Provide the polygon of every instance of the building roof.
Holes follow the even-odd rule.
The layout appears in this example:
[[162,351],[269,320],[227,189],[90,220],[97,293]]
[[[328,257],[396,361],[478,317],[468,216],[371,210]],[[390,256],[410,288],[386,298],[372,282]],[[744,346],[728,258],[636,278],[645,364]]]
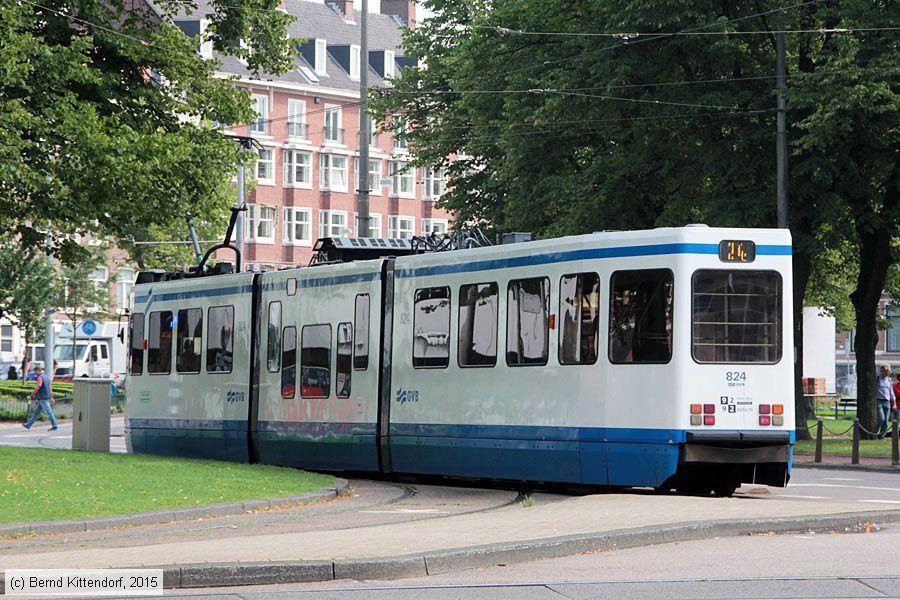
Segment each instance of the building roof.
[[[325,39],[329,49],[326,67],[327,75],[316,74],[316,78],[309,78],[299,70],[303,67],[314,73],[313,66],[300,54],[296,59],[294,69],[279,75],[261,73],[253,78],[249,69],[236,57],[215,53],[215,58],[221,62],[220,71],[248,79],[255,78],[260,81],[277,81],[359,92],[359,81],[351,79],[346,65],[342,66],[331,52],[333,47],[340,46],[359,45],[360,39],[359,11],[354,12],[355,22],[347,22],[339,10],[326,3],[304,0],[283,0],[283,8],[296,19],[288,27],[289,38],[303,42],[311,42],[316,39]],[[391,16],[370,12],[368,16],[368,39],[369,51],[387,50],[394,51],[397,58],[402,57],[402,25]],[[172,19],[177,22],[198,21],[211,12],[209,0],[199,0],[197,9],[190,14],[181,12]],[[368,82],[370,86],[384,86],[386,81],[370,66]]]

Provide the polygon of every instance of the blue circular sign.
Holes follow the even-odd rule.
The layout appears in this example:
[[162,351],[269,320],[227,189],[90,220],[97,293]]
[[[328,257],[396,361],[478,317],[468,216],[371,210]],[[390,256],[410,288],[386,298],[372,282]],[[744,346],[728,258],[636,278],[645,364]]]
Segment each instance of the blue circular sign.
[[97,330],[97,325],[95,321],[91,320],[86,320],[82,325],[82,329],[84,334],[90,336],[95,334]]

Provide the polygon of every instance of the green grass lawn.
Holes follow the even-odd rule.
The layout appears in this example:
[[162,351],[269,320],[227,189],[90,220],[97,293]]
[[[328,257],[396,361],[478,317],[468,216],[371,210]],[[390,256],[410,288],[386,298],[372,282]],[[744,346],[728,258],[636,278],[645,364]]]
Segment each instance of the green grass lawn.
[[208,505],[225,502],[294,495],[311,492],[333,483],[334,477],[287,468],[264,465],[248,465],[214,461],[181,459],[143,455],[119,454],[0,447],[0,523],[73,519]]
[[[860,440],[860,457],[876,457],[891,458],[891,443],[888,438],[887,440]],[[842,455],[850,457],[852,450],[852,440],[843,438],[837,439],[829,439],[823,438],[823,455]],[[815,454],[815,440],[798,440],[795,445],[795,452]]]

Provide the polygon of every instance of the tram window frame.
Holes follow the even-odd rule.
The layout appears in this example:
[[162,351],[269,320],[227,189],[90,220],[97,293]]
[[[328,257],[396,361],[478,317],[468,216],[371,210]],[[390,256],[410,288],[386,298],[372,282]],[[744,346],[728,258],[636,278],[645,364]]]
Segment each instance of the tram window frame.
[[[184,374],[199,374],[201,371],[201,366],[203,358],[202,344],[203,336],[203,312],[202,308],[188,308],[184,309],[179,309],[177,315],[176,338],[176,372]],[[183,341],[191,340],[191,344],[194,348],[192,351],[195,356],[194,361],[196,365],[196,369],[186,368],[182,369],[182,359],[184,352],[184,345]],[[199,313],[199,321],[197,325],[199,328],[199,335],[183,335],[183,333],[188,333],[187,328],[189,324],[191,312],[194,314]],[[185,366],[190,368],[194,364],[190,364]],[[199,345],[199,350],[195,348]]]
[[[351,393],[353,366],[354,334],[354,325],[350,322],[340,322],[336,328],[335,353],[335,397],[344,399],[350,397]],[[349,344],[349,352],[342,353],[340,338],[342,330],[348,330],[350,339]],[[346,384],[344,388],[339,387],[339,379],[342,373],[341,366],[342,361],[341,356],[346,356],[346,370],[344,371]]]
[[[353,349],[353,370],[358,371],[364,371],[368,369],[369,359],[369,338],[371,323],[371,308],[370,294],[356,294],[354,305],[354,313],[353,334],[354,338]],[[364,312],[365,310],[365,330],[359,336],[360,320],[360,301],[365,298]],[[357,353],[358,341],[360,346],[366,351]]]
[[[301,398],[319,399],[325,399],[331,397],[332,383],[332,325],[329,323],[318,323],[303,326],[301,330],[300,341],[299,345],[300,351],[299,363],[300,365],[300,394]],[[304,370],[308,368],[322,368],[321,366],[313,364],[308,366],[304,361],[304,353],[305,349],[304,340],[308,329],[321,327],[328,327],[328,332],[324,338],[328,340],[327,365],[327,382],[328,384],[327,393],[318,395],[309,395],[304,393]]]
[[[282,302],[277,300],[268,302],[267,315],[266,341],[267,355],[267,372],[272,373],[276,373],[281,370],[282,320]],[[277,305],[278,320],[273,324],[272,315],[272,310],[275,305]],[[273,342],[273,331],[275,332],[274,343]]]
[[[458,319],[457,363],[460,368],[494,368],[497,362],[499,335],[500,297],[498,283],[494,281],[460,285],[458,289],[458,306],[457,315]],[[489,358],[493,358],[493,362],[475,363],[463,363],[463,350],[462,345],[464,340],[462,328],[464,322],[462,312],[463,307],[464,291],[468,294],[468,289],[475,288],[476,295],[481,292],[477,289],[483,286],[493,289],[493,296],[495,300],[494,324],[493,355],[479,354]],[[472,316],[474,332],[478,304],[472,305],[464,304],[476,312]],[[467,355],[473,351],[471,347],[466,353]],[[488,297],[483,298],[476,298],[476,302]],[[470,339],[470,345],[474,341]]]
[[[550,310],[552,298],[551,284],[549,276],[522,278],[510,280],[507,285],[507,307],[506,348],[506,363],[508,367],[524,367],[545,366],[549,363],[550,345]],[[513,286],[525,282],[544,281],[545,297],[542,305],[544,309],[544,346],[541,360],[527,359],[522,357],[516,362],[511,362],[510,340],[511,320],[513,313],[510,295],[513,290]],[[522,311],[517,301],[515,313],[520,315]],[[516,341],[521,340],[521,336],[517,334]],[[514,356],[519,356],[518,347]],[[518,332],[522,333],[520,326]]]
[[[144,351],[144,313],[132,313],[129,319],[129,344],[128,375],[143,375]],[[135,324],[139,325],[139,334],[135,335]],[[139,342],[135,347],[135,341]],[[137,365],[137,369],[135,371],[135,365]]]
[[[698,364],[754,365],[774,365],[780,363],[784,355],[784,283],[782,273],[772,269],[724,269],[698,269],[691,275],[691,357]],[[699,323],[695,320],[696,300],[697,294],[695,290],[697,276],[711,272],[716,273],[739,274],[744,275],[751,274],[767,276],[774,275],[777,288],[775,323],[767,324],[772,327],[776,341],[773,348],[777,351],[777,359],[770,361],[707,360],[699,359],[696,354],[695,329]],[[721,346],[732,346],[735,344],[721,344]],[[731,325],[742,325],[734,323],[727,323]],[[715,324],[707,322],[706,325]]]
[[[207,311],[207,333],[206,356],[205,365],[206,373],[218,375],[229,374],[233,372],[234,364],[234,334],[235,310],[233,305],[210,306]],[[216,363],[210,363],[210,356],[212,347],[209,336],[213,334],[214,329],[212,326],[214,321],[210,314],[214,311],[223,310],[231,317],[225,322],[230,323],[231,329],[230,341],[231,351],[231,362],[228,366],[228,370],[211,370],[210,367]],[[227,349],[217,347],[216,348],[222,352],[223,358],[227,357]],[[223,329],[219,329],[220,337]]]
[[[297,337],[296,326],[285,326],[281,331],[281,338],[282,342],[281,349],[280,365],[281,375],[280,391],[282,399],[292,399],[296,398],[297,349]],[[290,395],[285,394],[286,385],[288,377],[290,377]],[[289,349],[287,344],[290,338],[293,342],[293,347]],[[293,361],[288,361],[289,353],[293,353]],[[290,329],[291,337],[289,338],[288,333]]]
[[[600,324],[602,289],[601,276],[596,272],[588,272],[571,273],[562,275],[559,280],[558,317],[558,338],[557,357],[558,363],[562,366],[595,365],[599,357]],[[581,290],[580,297],[581,303],[585,297],[583,280],[587,275],[595,278],[597,289],[597,305],[594,320],[594,329],[593,360],[587,361],[583,359],[583,326],[575,340],[576,346],[572,349],[581,355],[577,361],[563,361],[565,341],[565,325],[563,303],[563,280],[568,279],[574,279],[581,284],[576,283],[576,290]],[[577,317],[583,322],[583,305],[579,306],[573,305]]]
[[[622,365],[667,364],[671,362],[674,352],[674,331],[675,301],[675,279],[673,269],[665,268],[651,268],[649,269],[626,269],[615,271],[610,275],[608,296],[609,300],[608,315],[607,346],[609,364]],[[616,321],[617,317],[614,313],[617,306],[615,295],[617,290],[616,283],[616,278],[630,275],[641,274],[648,274],[654,273],[666,275],[671,288],[668,310],[669,314],[668,339],[668,357],[663,360],[623,360],[615,358],[613,344],[613,334],[616,328]],[[632,341],[631,351],[632,355],[634,351],[634,341]],[[666,318],[664,314],[663,319],[664,327]],[[648,314],[645,310],[644,315]]]
[[[152,360],[154,351],[159,356],[162,352],[162,344],[163,322],[167,320],[169,332],[172,331],[173,312],[169,310],[149,312],[148,323],[147,373],[151,375],[170,375],[172,365],[174,335],[170,334],[168,342],[168,356],[166,361],[156,360]],[[154,316],[156,321],[157,340],[159,341],[159,347],[155,349],[151,347],[152,335],[154,328]],[[163,366],[163,361],[166,370],[154,370]],[[168,315],[165,319],[162,315]]]
[[[412,364],[415,369],[445,369],[449,367],[451,350],[452,300],[452,292],[450,286],[432,286],[416,289],[413,298],[412,341]],[[416,356],[416,328],[419,312],[416,307],[419,302],[420,293],[436,293],[439,289],[446,292],[446,310],[447,314],[446,321],[446,356]],[[435,298],[429,297],[420,301],[426,301]]]

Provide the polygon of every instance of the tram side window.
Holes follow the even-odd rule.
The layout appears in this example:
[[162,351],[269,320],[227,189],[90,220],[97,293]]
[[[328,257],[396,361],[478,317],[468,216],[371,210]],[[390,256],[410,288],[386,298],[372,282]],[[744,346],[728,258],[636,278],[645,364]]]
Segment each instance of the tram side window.
[[544,365],[548,362],[549,346],[549,320],[550,280],[545,277],[509,281],[508,287],[507,312],[507,337],[506,360],[508,366]]
[[331,381],[330,375],[331,365],[331,334],[332,328],[330,324],[304,326],[301,335],[301,369],[300,384],[301,396],[305,398],[329,398]]
[[459,295],[459,320],[458,363],[460,367],[491,367],[496,366],[499,293],[499,289],[496,283],[461,285]]
[[181,373],[200,373],[202,347],[202,309],[182,309],[178,311],[177,324],[176,370]]
[[699,270],[692,276],[692,351],[694,359],[699,362],[730,363],[777,363],[782,357],[782,280],[779,273],[772,271],[729,270]]
[[296,375],[296,363],[297,359],[296,355],[297,339],[296,327],[292,326],[283,328],[281,362],[282,369],[281,378],[281,392],[282,398],[290,399],[295,397]]
[[212,373],[228,373],[232,372],[233,355],[234,306],[209,307],[208,314],[207,349],[206,354],[206,371]]
[[171,372],[173,332],[172,328],[173,322],[173,315],[171,311],[157,311],[149,314],[147,349],[148,357],[148,373],[157,374],[167,374]]
[[336,396],[339,398],[349,398],[351,390],[352,360],[353,344],[353,325],[348,322],[338,324],[337,335],[336,381]]
[[559,312],[561,322],[559,334],[559,362],[564,365],[587,364],[596,364],[598,353],[599,295],[600,284],[598,275],[593,272],[563,276],[560,281]]
[[130,349],[129,374],[134,375],[141,375],[143,371],[143,356],[144,352],[143,348],[144,340],[144,313],[135,313],[130,316],[129,331]]
[[280,301],[273,301],[269,303],[268,312],[267,343],[267,372],[274,373],[278,372],[280,368],[281,348],[281,312],[282,306]]
[[413,367],[418,368],[443,368],[449,365],[450,325],[450,287],[439,287],[425,288],[416,290],[414,298],[413,347]]
[[368,366],[369,356],[369,294],[361,294],[356,296],[355,307],[354,343],[353,352],[353,366],[355,370],[366,370]]
[[615,364],[642,363],[668,363],[672,355],[673,273],[667,269],[616,271],[611,276],[610,305],[609,353],[610,361]]

